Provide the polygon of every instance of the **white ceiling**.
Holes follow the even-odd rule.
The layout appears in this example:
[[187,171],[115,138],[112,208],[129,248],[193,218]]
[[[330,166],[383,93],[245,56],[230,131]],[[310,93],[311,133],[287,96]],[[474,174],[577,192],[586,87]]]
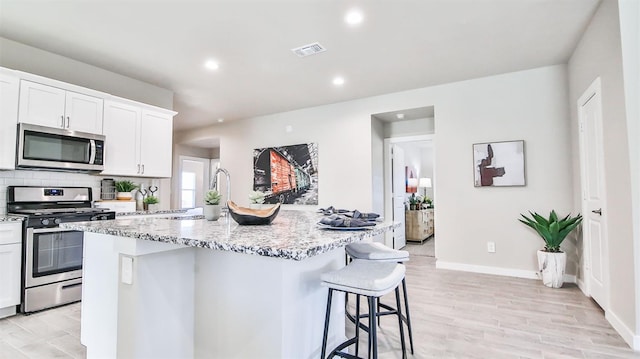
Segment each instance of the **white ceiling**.
[[[228,121],[444,83],[566,62],[597,6],[600,0],[265,0],[136,1],[78,0],[0,0],[0,36],[84,62],[175,91],[174,108],[178,113],[174,128],[183,129],[215,124],[220,117]],[[318,41],[328,50],[310,57],[298,58],[290,49]],[[347,25],[343,19],[347,11],[357,7],[364,13],[364,21],[358,28]],[[210,73],[202,65],[209,58],[215,58],[220,64],[219,70]],[[336,74],[345,77],[345,85],[337,88],[330,82]]]

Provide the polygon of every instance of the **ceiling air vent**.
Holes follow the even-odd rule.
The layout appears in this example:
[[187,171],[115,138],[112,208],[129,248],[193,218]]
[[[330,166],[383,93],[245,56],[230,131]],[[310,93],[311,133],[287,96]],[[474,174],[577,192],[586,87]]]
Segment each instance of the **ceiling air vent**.
[[316,42],[311,44],[306,45],[296,48],[292,49],[292,50],[297,56],[301,57],[305,57],[311,55],[312,55],[326,51],[327,50],[323,46]]

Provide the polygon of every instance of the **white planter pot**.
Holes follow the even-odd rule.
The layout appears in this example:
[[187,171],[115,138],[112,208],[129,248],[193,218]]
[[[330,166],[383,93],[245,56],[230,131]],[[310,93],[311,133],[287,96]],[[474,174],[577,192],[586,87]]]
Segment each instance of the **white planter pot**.
[[159,204],[148,204],[147,207],[148,207],[148,211],[155,212],[153,211],[157,211],[161,208],[159,208]]
[[119,200],[131,200],[133,197],[131,192],[117,192],[116,198]]
[[566,254],[563,252],[556,253],[539,250],[537,254],[539,269],[542,277],[543,285],[553,288],[558,288],[562,287],[566,264]]
[[221,211],[220,205],[205,205],[203,209],[203,213],[206,220],[213,221],[215,221],[219,219]]

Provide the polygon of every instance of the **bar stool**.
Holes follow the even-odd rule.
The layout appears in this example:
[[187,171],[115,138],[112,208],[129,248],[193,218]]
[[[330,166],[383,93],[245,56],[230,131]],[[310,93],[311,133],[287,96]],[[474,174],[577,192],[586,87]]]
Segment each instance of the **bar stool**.
[[[394,262],[401,263],[409,260],[409,251],[391,249],[382,243],[374,242],[359,242],[348,244],[345,249],[347,255],[353,259],[365,260],[379,262]],[[402,286],[404,301],[404,308],[403,312],[405,313],[402,317],[403,322],[407,325],[409,337],[411,354],[414,354],[414,349],[411,323],[409,307],[406,284],[406,280],[403,276],[402,282]],[[379,307],[382,307],[392,312],[379,312],[378,316],[389,314],[393,314],[394,309],[389,306],[378,301]],[[347,315],[352,322],[354,322],[354,317],[347,312]]]
[[[390,292],[395,289],[397,309],[395,313],[398,317],[398,323],[403,354],[403,359],[406,359],[406,351],[400,301],[399,286],[405,275],[405,265],[391,262],[377,262],[361,260],[355,260],[342,269],[326,273],[321,276],[322,285],[329,288],[325,320],[323,340],[321,355],[322,359],[337,355],[344,358],[358,358],[360,321],[360,296],[366,296],[368,300],[369,314],[368,313],[369,328],[368,345],[370,358],[377,359],[377,337],[375,321],[377,317],[376,308],[376,299]],[[330,352],[328,357],[325,357],[333,292],[337,290],[346,293],[356,294],[356,317],[355,336],[340,344]],[[347,353],[339,352],[343,349],[348,347],[355,343],[355,356]]]

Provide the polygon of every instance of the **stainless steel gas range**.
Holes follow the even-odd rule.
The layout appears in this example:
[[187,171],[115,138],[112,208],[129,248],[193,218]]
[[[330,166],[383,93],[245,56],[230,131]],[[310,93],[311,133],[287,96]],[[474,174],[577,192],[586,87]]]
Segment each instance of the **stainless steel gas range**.
[[115,212],[92,207],[92,187],[43,187],[9,186],[7,197],[7,212],[14,215],[20,215],[25,217],[23,228],[22,289],[21,312],[31,312],[81,300],[83,252],[83,232],[59,228],[59,223],[115,219]]

